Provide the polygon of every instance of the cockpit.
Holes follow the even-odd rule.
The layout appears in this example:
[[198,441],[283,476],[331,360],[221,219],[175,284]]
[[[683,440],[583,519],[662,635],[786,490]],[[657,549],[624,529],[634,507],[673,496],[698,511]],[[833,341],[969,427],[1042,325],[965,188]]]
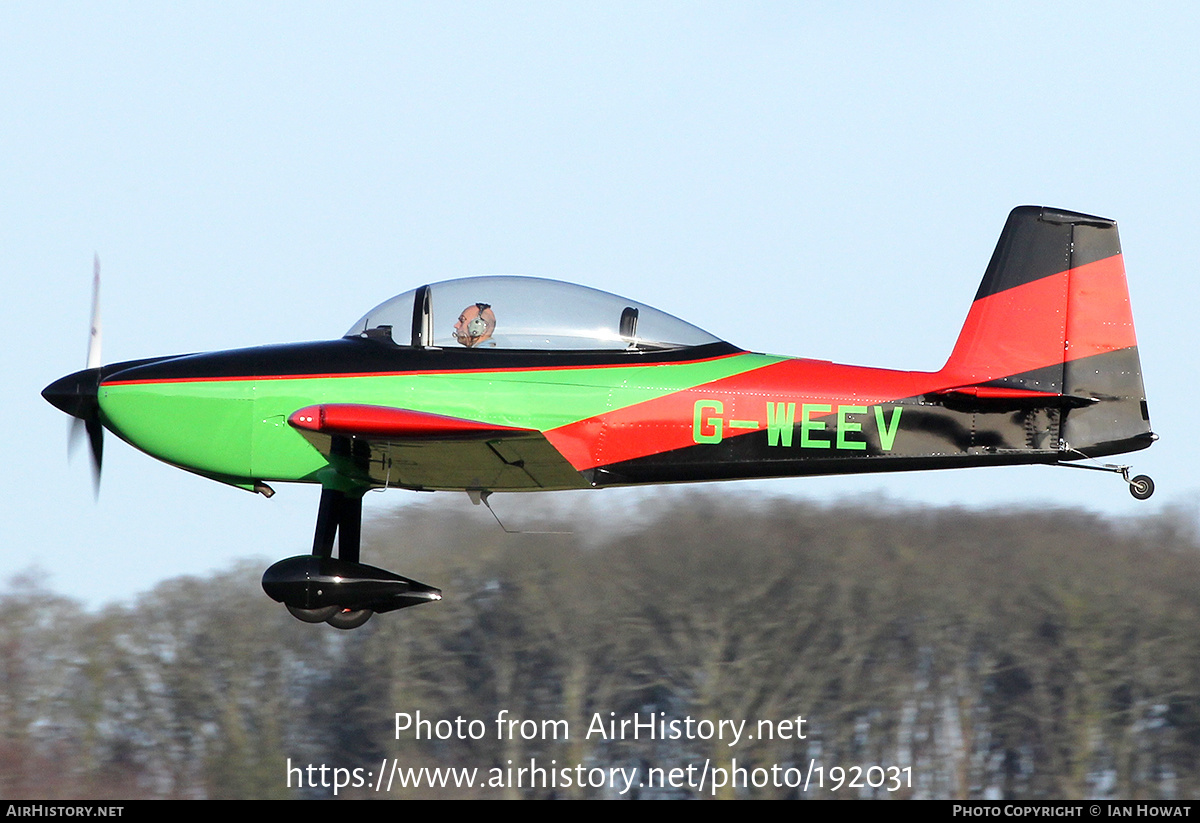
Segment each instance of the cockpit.
[[722,341],[701,329],[651,307],[596,289],[548,279],[519,276],[485,276],[444,281],[419,287],[380,304],[355,323],[345,337],[377,339],[400,346],[489,350],[563,350],[654,351],[701,346]]

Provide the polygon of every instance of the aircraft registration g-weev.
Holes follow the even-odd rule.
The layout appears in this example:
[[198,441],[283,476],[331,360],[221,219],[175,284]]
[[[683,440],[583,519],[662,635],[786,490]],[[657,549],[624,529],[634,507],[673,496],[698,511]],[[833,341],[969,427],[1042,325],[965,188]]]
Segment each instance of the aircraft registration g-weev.
[[312,553],[279,561],[264,573],[263,589],[301,619],[350,629],[379,613],[440,599],[440,590],[359,562],[362,494],[376,488],[466,491],[476,503],[497,491],[534,491],[693,481],[1028,464],[1062,464],[1118,472],[1138,499],[1151,496],[1153,483],[1125,466],[1074,462],[1143,449],[1156,439],[1150,427],[1116,223],[1108,219],[1027,205],[1011,212],[949,361],[937,372],[896,371],[746,352],[659,310],[600,291],[546,279],[508,276],[475,277],[421,286],[373,308],[339,340],[161,357],[101,366],[95,344],[89,350],[89,368],[56,381],[42,392],[48,401],[85,424],[98,473],[104,428],[157,459],[222,482],[271,496],[270,481],[320,483],[322,492]]

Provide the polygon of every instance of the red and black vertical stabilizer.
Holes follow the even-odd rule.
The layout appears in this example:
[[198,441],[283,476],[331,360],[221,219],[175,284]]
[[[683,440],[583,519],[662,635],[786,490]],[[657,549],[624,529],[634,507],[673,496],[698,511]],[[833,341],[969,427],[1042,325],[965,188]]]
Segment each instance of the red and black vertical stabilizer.
[[1046,406],[1057,406],[1061,459],[1102,456],[1145,448],[1156,438],[1151,432],[1117,226],[1113,220],[1041,207],[1025,206],[1012,210],[955,348],[940,376],[961,393],[979,396],[1043,398]]

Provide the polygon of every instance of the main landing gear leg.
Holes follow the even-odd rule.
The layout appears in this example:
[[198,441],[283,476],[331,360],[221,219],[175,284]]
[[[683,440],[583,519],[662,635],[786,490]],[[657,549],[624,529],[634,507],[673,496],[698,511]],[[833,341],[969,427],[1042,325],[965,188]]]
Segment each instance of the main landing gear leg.
[[[312,556],[328,560],[332,558],[335,533],[338,538],[338,559],[358,564],[360,555],[362,497],[331,489],[323,489],[320,501],[312,551]],[[305,622],[314,623],[326,622],[339,629],[353,629],[365,624],[374,613],[369,609],[351,609],[333,605],[310,609],[301,608],[288,604],[287,608],[292,615]]]
[[[366,623],[376,611],[389,611],[440,599],[440,590],[359,562],[361,537],[362,495],[323,488],[317,519],[311,555],[289,558],[273,565],[263,575],[263,587],[268,595],[284,604],[292,615],[305,622],[316,623],[325,622],[339,629],[354,629]],[[339,557],[332,557],[336,535]]]

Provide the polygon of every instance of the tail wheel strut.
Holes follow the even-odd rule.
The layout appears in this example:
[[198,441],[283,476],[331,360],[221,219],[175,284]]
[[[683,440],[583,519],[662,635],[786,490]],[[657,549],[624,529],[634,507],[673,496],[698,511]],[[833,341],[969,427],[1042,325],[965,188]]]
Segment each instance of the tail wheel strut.
[[1092,465],[1073,463],[1061,462],[1056,465],[1072,468],[1119,473],[1128,485],[1131,495],[1138,500],[1145,500],[1151,497],[1155,489],[1153,479],[1146,475],[1138,475],[1130,478],[1130,466],[1110,464]]

